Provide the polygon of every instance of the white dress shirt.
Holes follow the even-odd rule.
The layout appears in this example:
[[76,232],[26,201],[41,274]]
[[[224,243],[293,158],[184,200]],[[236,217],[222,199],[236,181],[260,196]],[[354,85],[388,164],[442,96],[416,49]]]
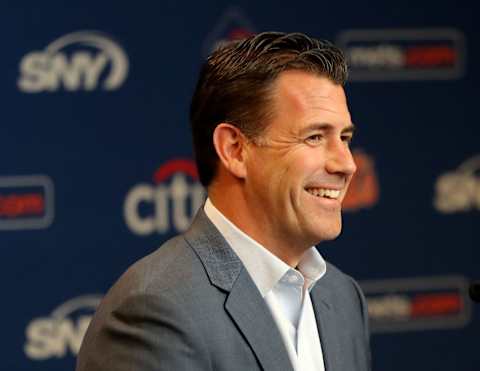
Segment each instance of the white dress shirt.
[[220,232],[240,259],[266,302],[279,329],[293,366],[296,371],[324,371],[324,361],[314,312],[309,293],[315,282],[325,274],[326,264],[317,249],[313,247],[306,251],[296,269],[292,268],[238,228],[231,222],[207,199],[204,209],[205,213]]

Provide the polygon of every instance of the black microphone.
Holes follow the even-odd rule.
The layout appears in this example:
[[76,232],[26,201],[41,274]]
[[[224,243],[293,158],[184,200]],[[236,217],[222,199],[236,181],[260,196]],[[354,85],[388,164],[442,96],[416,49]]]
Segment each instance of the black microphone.
[[470,298],[474,301],[476,302],[480,302],[480,281],[476,281],[471,283],[469,289]]

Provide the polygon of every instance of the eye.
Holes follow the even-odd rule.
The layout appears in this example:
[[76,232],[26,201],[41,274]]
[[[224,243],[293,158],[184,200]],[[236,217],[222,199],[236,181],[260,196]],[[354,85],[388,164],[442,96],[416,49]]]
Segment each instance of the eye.
[[353,135],[349,134],[346,134],[341,136],[341,140],[348,145],[350,145],[353,139]]
[[309,144],[315,145],[321,142],[323,138],[323,135],[319,134],[314,134],[307,137],[305,141]]

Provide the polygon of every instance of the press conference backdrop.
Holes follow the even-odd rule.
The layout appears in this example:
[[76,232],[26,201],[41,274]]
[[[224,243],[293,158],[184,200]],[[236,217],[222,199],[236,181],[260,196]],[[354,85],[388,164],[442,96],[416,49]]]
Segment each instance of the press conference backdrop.
[[470,279],[480,278],[479,217],[480,202],[479,37],[474,24],[474,11],[466,2],[426,1],[411,3],[398,1],[290,2],[240,0],[236,2],[100,2],[73,0],[65,3],[25,2],[0,4],[1,78],[0,147],[0,259],[1,299],[0,370],[72,370],[83,335],[100,298],[131,263],[154,250],[165,240],[188,227],[193,214],[205,197],[193,163],[188,124],[189,103],[201,62],[212,49],[226,41],[267,30],[298,31],[337,42],[349,58],[350,80],[346,87],[353,118],[358,130],[352,149],[359,169],[345,203],[344,230],[338,240],[320,245],[321,254],[360,281],[368,298],[371,327],[374,370],[480,370],[480,308],[469,301],[466,291]]

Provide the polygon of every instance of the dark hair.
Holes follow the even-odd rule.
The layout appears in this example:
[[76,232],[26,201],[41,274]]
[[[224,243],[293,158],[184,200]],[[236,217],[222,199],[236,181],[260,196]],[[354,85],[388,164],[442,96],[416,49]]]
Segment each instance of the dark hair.
[[216,173],[218,158],[213,143],[213,132],[218,124],[226,122],[236,126],[249,138],[255,138],[262,133],[271,114],[271,85],[282,71],[296,69],[310,72],[327,77],[334,83],[344,85],[347,77],[347,67],[343,52],[328,41],[314,39],[300,33],[264,32],[239,41],[232,42],[214,51],[203,66],[192,100],[190,112],[194,150],[201,183],[206,187],[210,184]]

